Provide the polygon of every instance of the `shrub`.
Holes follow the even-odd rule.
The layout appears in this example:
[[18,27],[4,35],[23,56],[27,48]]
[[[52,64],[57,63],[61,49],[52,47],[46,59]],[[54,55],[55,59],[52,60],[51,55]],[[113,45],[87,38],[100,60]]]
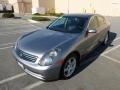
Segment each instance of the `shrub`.
[[5,13],[1,16],[4,18],[12,18],[16,16],[12,13]]
[[47,13],[44,15],[55,16],[59,17],[65,14],[62,13]]
[[33,16],[32,19],[32,20],[39,21],[50,21],[50,19],[46,17],[37,16]]
[[42,15],[39,13],[34,13],[36,14],[32,14],[35,15]]
[[65,14],[61,13],[46,13],[44,14],[36,13],[32,15],[39,16],[54,16],[59,17]]

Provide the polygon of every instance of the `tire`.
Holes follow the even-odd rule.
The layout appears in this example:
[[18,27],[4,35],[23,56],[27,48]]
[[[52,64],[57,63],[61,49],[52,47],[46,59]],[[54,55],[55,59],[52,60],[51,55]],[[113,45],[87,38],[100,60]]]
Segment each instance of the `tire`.
[[73,53],[71,54],[66,58],[61,70],[61,76],[63,79],[67,79],[71,78],[74,74],[76,70],[78,63],[78,58],[76,54]]
[[102,41],[102,45],[104,45],[104,46],[108,44],[109,38],[109,31],[108,31],[103,42]]

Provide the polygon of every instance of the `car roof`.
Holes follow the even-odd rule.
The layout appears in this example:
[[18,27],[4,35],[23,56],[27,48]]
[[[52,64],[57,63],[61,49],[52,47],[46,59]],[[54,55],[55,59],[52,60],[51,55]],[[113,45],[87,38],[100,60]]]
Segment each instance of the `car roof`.
[[99,15],[97,14],[91,14],[88,13],[84,14],[66,14],[62,16],[67,16],[70,17],[68,16],[73,17],[85,17],[89,18],[95,15]]

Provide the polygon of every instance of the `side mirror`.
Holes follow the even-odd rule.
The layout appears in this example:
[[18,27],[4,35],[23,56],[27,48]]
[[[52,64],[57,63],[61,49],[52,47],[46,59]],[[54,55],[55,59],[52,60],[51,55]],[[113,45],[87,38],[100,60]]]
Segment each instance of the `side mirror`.
[[98,31],[95,29],[92,29],[88,30],[88,33],[96,33]]

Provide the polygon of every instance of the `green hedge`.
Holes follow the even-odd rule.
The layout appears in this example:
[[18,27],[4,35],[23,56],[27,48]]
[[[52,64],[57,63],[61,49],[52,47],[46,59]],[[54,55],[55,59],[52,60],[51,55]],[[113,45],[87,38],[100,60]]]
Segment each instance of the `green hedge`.
[[37,16],[33,16],[32,19],[32,20],[39,21],[50,21],[50,19],[46,17]]
[[36,13],[32,15],[39,16],[54,16],[59,17],[65,14],[61,13],[46,13],[44,14]]
[[47,13],[45,14],[51,16],[55,16],[59,17],[63,15],[63,13]]
[[14,18],[16,16],[12,13],[3,13],[2,18]]
[[39,13],[34,13],[36,14],[32,14],[36,16],[37,15],[38,16],[42,14]]

